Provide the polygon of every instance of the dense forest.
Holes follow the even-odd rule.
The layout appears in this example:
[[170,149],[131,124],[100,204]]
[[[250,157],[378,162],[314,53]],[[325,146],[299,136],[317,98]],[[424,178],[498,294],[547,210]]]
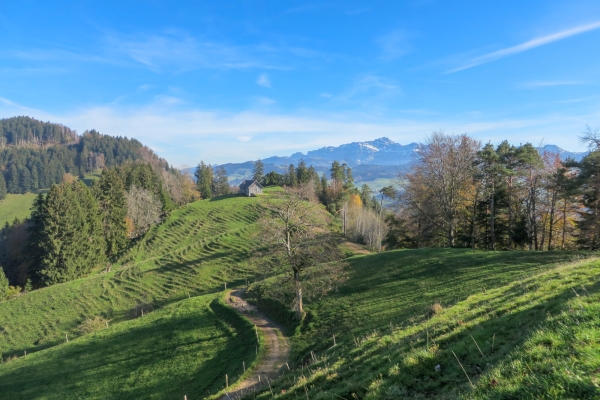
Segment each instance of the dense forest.
[[8,193],[24,193],[42,188],[48,188],[53,184],[61,182],[65,173],[81,177],[88,172],[106,167],[110,167],[138,160],[151,161],[168,166],[165,161],[160,159],[138,141],[134,139],[104,135],[94,130],[84,132],[80,137],[75,132],[61,125],[38,121],[28,117],[15,117],[0,120],[0,177],[0,199]]
[[[6,139],[0,154],[0,163],[4,173],[0,175],[0,195],[4,196],[8,193],[22,193],[40,188],[49,188],[47,194],[39,194],[33,205],[31,218],[5,225],[0,232],[0,300],[16,294],[21,290],[68,281],[85,275],[95,268],[110,268],[110,261],[134,240],[144,235],[146,231],[159,222],[174,208],[200,198],[191,177],[183,175],[135,139],[107,136],[94,131],[87,131],[79,137],[72,131],[60,125],[40,122],[26,117],[18,117],[0,121]],[[87,187],[80,179],[85,173],[100,169],[102,173],[99,180]]]

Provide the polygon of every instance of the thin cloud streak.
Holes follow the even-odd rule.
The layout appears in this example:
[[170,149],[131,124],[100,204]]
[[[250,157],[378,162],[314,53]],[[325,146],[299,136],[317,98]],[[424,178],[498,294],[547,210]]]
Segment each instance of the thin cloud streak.
[[449,74],[457,72],[494,61],[498,60],[511,55],[519,53],[576,35],[598,29],[600,28],[600,21],[589,24],[583,25],[531,40],[527,42],[514,46],[490,53],[477,57],[472,59],[464,65],[450,70],[445,73]]
[[520,85],[520,87],[530,89],[543,87],[566,86],[573,85],[577,85],[584,84],[584,82],[578,81],[537,81],[533,82],[526,82]]
[[442,129],[449,133],[466,133],[484,141],[498,142],[505,139],[515,143],[525,140],[535,144],[543,139],[571,151],[579,150],[581,146],[570,138],[588,121],[599,120],[600,113],[593,115],[572,115],[556,114],[527,119],[486,119],[482,117],[462,117],[458,119],[437,119],[399,118],[376,122],[369,121],[367,116],[358,116],[354,114],[278,114],[265,111],[245,111],[234,113],[203,109],[166,107],[160,98],[145,107],[127,109],[108,106],[88,108],[61,115],[57,115],[22,106],[4,98],[0,98],[0,118],[18,115],[28,115],[41,120],[63,123],[81,133],[87,129],[95,129],[105,134],[116,136],[134,137],[146,145],[157,150],[158,154],[175,166],[196,164],[201,160],[213,163],[239,162],[276,155],[289,155],[297,151],[305,151],[325,146],[333,146],[355,141],[363,141],[385,136],[403,144],[422,141],[433,131]]

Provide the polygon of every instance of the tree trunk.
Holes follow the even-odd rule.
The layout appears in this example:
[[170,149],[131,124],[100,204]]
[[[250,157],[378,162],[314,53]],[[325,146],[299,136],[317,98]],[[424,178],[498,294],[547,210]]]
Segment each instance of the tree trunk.
[[555,190],[552,195],[550,213],[549,230],[548,249],[549,251],[553,250],[553,242],[552,244],[553,239],[554,219],[555,211],[557,196],[557,191]]
[[563,251],[565,247],[565,243],[566,223],[566,216],[567,204],[567,200],[565,197],[564,201],[563,212],[563,223],[562,236],[562,240],[561,247]]
[[299,271],[294,271],[294,279],[296,294],[296,318],[299,322],[300,321],[302,320],[303,312],[303,308],[302,291]]
[[512,180],[512,176],[510,176],[508,182],[508,188],[507,192],[508,202],[508,234],[509,232],[508,238],[509,242],[508,244],[510,249],[513,249],[513,216],[512,211],[513,213],[512,206],[512,188],[513,184]]
[[490,226],[491,250],[495,250],[495,192],[494,194],[495,188],[493,184],[492,186],[492,192],[490,200]]
[[531,214],[532,222],[533,234],[534,246],[535,250],[538,250],[538,236],[536,218],[536,200],[535,179],[531,189],[531,194],[532,210]]

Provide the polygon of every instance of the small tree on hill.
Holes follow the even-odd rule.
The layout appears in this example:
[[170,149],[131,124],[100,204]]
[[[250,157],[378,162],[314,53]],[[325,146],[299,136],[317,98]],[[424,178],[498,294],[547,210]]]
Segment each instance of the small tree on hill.
[[345,279],[343,271],[344,265],[341,261],[341,256],[332,237],[327,230],[328,216],[319,210],[316,205],[307,202],[302,188],[286,188],[285,191],[278,192],[272,199],[266,198],[264,205],[267,211],[261,221],[264,236],[269,246],[272,268],[284,268],[288,279],[278,288],[285,291],[284,296],[293,293],[293,306],[295,310],[297,319],[301,319],[303,315],[303,302],[306,297],[320,296],[335,288]]
[[211,165],[206,165],[202,160],[196,169],[195,176],[197,181],[198,191],[200,192],[202,199],[207,199],[212,198],[213,194],[212,190],[214,177],[213,174],[213,170]]
[[129,223],[129,233],[132,238],[138,237],[146,233],[151,226],[161,221],[161,209],[162,205],[161,201],[148,190],[135,186],[131,186],[126,196],[127,210],[127,215],[126,224]]
[[215,168],[212,191],[214,196],[220,196],[225,195],[230,193],[230,188],[228,180],[227,172],[223,166],[218,166],[220,167]]
[[253,176],[252,179],[259,182],[262,182],[264,175],[264,165],[260,158],[254,164],[253,172]]

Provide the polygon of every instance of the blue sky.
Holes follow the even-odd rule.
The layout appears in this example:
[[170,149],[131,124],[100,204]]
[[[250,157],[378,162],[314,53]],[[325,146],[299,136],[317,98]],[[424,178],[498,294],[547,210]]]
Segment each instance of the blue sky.
[[65,124],[77,130],[96,129],[104,133],[138,138],[176,166],[197,164],[201,159],[212,163],[235,162],[386,136],[403,144],[422,141],[434,130],[469,134],[485,142],[507,139],[514,143],[555,144],[572,151],[585,149],[576,139],[585,126],[600,127],[600,1],[456,1],[416,0],[375,2],[201,1],[84,1],[38,2],[24,1],[3,3],[0,12],[0,117],[23,115]]

